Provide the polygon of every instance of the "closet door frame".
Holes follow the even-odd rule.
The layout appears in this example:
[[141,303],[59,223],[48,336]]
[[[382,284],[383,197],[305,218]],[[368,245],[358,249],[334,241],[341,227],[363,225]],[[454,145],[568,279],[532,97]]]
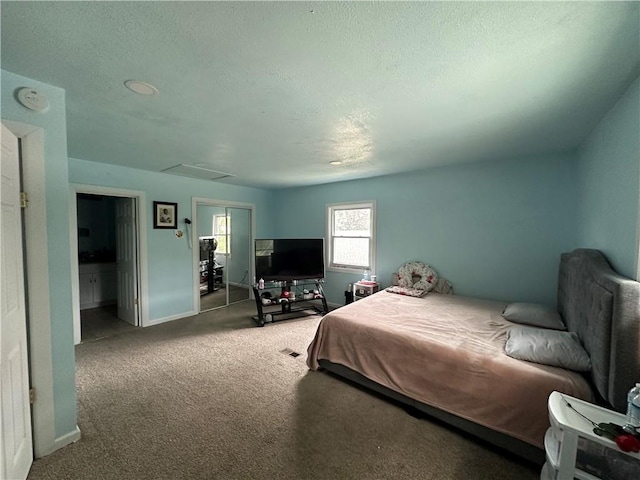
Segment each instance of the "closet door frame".
[[[192,197],[191,236],[193,259],[193,310],[200,313],[200,295],[199,288],[200,280],[199,263],[200,259],[199,254],[199,243],[197,219],[197,206],[207,206],[225,208],[237,208],[249,210],[250,219],[249,250],[247,253],[249,260],[249,279],[253,278],[253,273],[255,270],[255,261],[253,247],[255,240],[256,225],[255,206],[254,204],[201,197]],[[249,299],[254,299],[253,289],[249,289]],[[228,305],[228,287],[227,289],[227,307]]]

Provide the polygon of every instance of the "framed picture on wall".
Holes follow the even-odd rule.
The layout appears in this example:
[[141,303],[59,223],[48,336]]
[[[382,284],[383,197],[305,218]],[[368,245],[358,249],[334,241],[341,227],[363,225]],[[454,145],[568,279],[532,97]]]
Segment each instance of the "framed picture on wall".
[[154,229],[177,229],[177,210],[178,206],[177,203],[155,201],[153,202],[154,212]]

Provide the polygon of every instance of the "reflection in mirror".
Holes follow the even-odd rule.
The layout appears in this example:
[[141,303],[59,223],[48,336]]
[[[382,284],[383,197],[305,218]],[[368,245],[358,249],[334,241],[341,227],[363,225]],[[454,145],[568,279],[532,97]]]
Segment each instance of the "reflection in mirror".
[[230,304],[250,299],[250,291],[251,231],[250,210],[241,208],[226,208],[227,226],[227,231],[229,235],[227,241],[230,251],[227,256],[227,275],[228,303]]
[[241,208],[228,208],[210,205],[197,204],[197,224],[200,254],[199,268],[200,312],[225,306],[233,303],[250,299],[249,281],[251,225],[250,210]]

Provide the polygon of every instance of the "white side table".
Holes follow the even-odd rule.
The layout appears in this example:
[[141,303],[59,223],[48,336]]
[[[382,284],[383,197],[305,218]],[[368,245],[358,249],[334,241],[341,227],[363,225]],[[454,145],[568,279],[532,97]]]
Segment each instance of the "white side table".
[[357,282],[353,285],[354,293],[354,300],[359,300],[379,291],[379,283],[370,282],[365,284],[363,283]]
[[596,435],[593,431],[593,425],[566,405],[565,399],[579,412],[596,423],[613,423],[624,426],[625,420],[624,415],[558,392],[553,391],[548,400],[548,407],[551,426],[545,436],[546,462],[541,473],[541,480],[571,480],[575,478],[589,480],[627,480],[640,478],[640,453],[622,452],[612,440]]

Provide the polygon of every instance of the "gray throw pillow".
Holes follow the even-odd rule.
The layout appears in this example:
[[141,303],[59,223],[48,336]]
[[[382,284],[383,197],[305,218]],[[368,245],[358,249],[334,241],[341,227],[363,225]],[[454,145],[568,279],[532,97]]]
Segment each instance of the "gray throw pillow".
[[505,353],[511,357],[522,360],[579,371],[589,371],[591,367],[590,359],[580,342],[578,336],[572,332],[564,332],[553,330],[520,326],[516,326],[510,329],[508,339],[505,346]]
[[539,304],[518,302],[508,304],[502,314],[504,318],[515,323],[530,325],[538,327],[559,330],[566,330],[566,327],[559,313],[554,310]]

